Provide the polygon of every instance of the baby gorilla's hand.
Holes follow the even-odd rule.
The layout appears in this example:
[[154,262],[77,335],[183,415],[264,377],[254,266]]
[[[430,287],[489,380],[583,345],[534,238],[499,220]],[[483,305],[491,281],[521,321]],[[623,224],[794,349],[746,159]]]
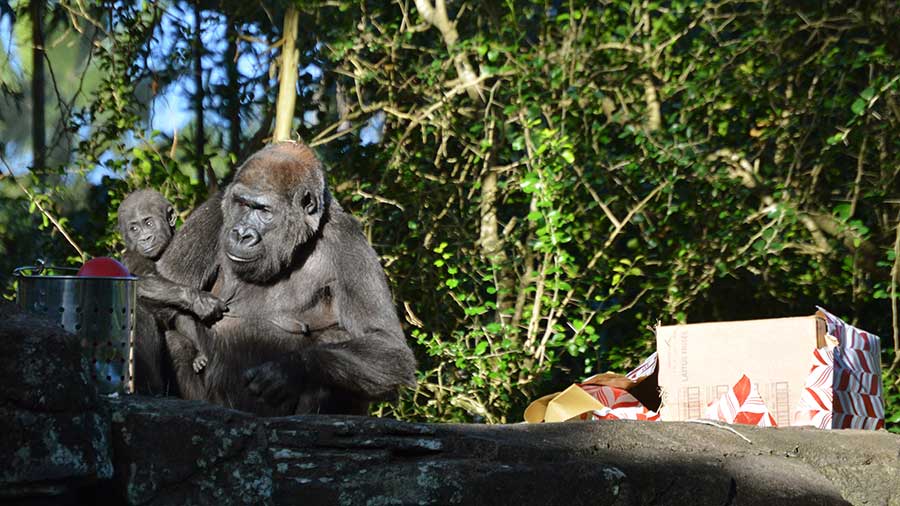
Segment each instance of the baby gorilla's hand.
[[199,292],[192,303],[192,312],[202,321],[206,323],[213,323],[221,319],[227,310],[227,305],[219,298],[207,292]]
[[193,370],[196,374],[200,374],[204,368],[208,365],[208,356],[202,353],[198,353],[194,359],[192,363]]

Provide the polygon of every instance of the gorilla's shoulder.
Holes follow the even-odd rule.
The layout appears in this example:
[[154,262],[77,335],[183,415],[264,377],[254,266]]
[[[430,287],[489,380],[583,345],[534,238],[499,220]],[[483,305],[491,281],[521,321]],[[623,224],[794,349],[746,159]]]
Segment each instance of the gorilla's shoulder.
[[326,226],[322,230],[323,238],[329,253],[337,258],[348,257],[357,259],[368,256],[377,257],[364,233],[361,223],[356,217],[339,208],[329,210],[329,215]]
[[187,217],[186,222],[190,220],[204,219],[209,216],[214,215],[221,215],[222,208],[223,192],[219,191],[211,196],[205,201],[195,208]]
[[335,206],[329,209],[329,213],[327,221],[329,226],[326,229],[326,234],[335,234],[334,238],[342,237],[346,238],[347,234],[357,234],[362,235],[362,227],[360,222],[356,217],[339,207]]
[[183,224],[176,232],[169,246],[164,252],[157,264],[158,274],[174,282],[194,287],[200,287],[214,269],[219,245],[220,232],[223,222],[223,216],[221,207],[222,193],[220,192],[212,196],[192,211]]

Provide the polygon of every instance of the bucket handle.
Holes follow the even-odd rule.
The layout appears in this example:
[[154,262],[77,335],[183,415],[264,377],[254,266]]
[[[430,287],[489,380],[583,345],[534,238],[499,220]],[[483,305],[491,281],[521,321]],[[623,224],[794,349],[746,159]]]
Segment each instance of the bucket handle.
[[[22,271],[29,271],[31,275],[39,275],[47,268],[46,263],[43,259],[38,258],[34,261],[36,265],[32,266],[25,266],[19,267],[14,269],[13,274],[14,276],[19,277],[28,276]],[[49,268],[55,268],[50,266]]]

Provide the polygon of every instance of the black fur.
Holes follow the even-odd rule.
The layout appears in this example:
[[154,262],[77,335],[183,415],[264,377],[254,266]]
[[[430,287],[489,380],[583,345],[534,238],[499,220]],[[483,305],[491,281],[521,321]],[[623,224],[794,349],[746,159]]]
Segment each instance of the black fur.
[[381,265],[357,221],[329,198],[320,163],[306,146],[282,142],[259,151],[242,166],[231,186],[202,205],[189,217],[157,264],[163,277],[203,289],[208,265],[221,264],[211,291],[228,303],[229,313],[212,327],[209,365],[201,376],[177,377],[180,390],[205,391],[209,401],[264,415],[307,413],[365,414],[371,401],[392,397],[401,385],[414,385],[415,361],[403,335]]

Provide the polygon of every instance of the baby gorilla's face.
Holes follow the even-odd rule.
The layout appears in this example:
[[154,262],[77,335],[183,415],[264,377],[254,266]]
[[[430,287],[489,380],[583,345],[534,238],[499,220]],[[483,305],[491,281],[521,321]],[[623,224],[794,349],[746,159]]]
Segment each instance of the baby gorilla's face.
[[156,260],[165,250],[171,239],[172,233],[166,220],[156,214],[145,213],[136,215],[133,219],[128,222],[125,238],[126,248],[152,260]]
[[162,205],[158,198],[147,198],[149,195],[137,195],[133,194],[122,203],[119,209],[119,220],[120,230],[127,249],[153,261],[160,257],[167,247],[173,235],[174,215],[173,209],[166,203]]

